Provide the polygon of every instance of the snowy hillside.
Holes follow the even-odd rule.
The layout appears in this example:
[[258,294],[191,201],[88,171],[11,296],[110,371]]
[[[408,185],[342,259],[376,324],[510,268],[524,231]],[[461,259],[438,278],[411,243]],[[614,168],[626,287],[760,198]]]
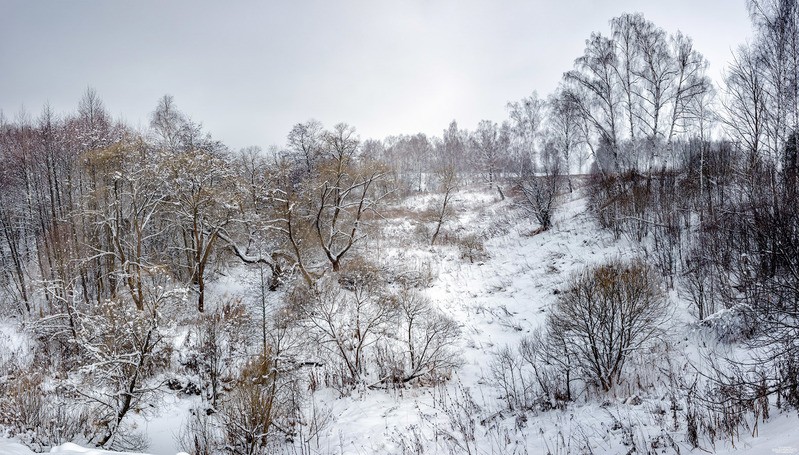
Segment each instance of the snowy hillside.
[[[533,407],[513,408],[508,393],[527,394],[515,388],[535,389],[529,367],[514,353],[520,343],[543,326],[552,307],[568,285],[569,278],[590,266],[613,260],[629,260],[641,254],[641,247],[599,228],[589,209],[582,189],[564,197],[549,231],[537,232],[535,223],[510,199],[501,200],[496,191],[476,185],[456,192],[452,201],[453,213],[444,226],[442,244],[431,246],[424,242],[425,211],[436,204],[440,195],[433,194],[397,201],[396,212],[405,216],[384,225],[384,231],[372,233],[367,249],[383,263],[410,265],[427,276],[420,291],[437,309],[456,322],[460,333],[450,352],[459,361],[440,378],[391,387],[374,381],[356,384],[352,389],[320,384],[300,403],[302,419],[290,441],[279,442],[270,449],[280,453],[395,454],[472,453],[476,454],[525,453],[627,453],[631,450],[662,453],[689,453],[684,397],[675,395],[674,384],[667,383],[666,366],[679,375],[696,375],[690,364],[708,338],[695,328],[686,303],[675,290],[666,295],[673,307],[660,343],[632,356],[633,369],[611,393],[602,394],[587,387],[568,403],[533,402]],[[163,389],[148,410],[137,410],[130,427],[149,440],[148,454],[165,455],[192,450],[179,440],[193,413],[211,406],[204,396],[188,394],[184,382],[192,377],[164,373],[184,384]],[[756,422],[749,422],[738,438],[702,442],[702,448],[719,453],[767,453],[799,447],[799,434],[792,431],[799,423],[795,413],[776,413],[752,431]],[[223,272],[209,284],[210,302],[251,299],[253,271],[237,266]],[[3,324],[4,343],[23,365],[32,342],[11,319]],[[192,355],[187,345],[194,328],[178,324],[170,329],[177,360]],[[116,454],[64,443],[51,451],[66,454]],[[16,442],[0,442],[0,454],[27,455],[33,452]],[[323,368],[302,367],[299,380],[306,386]],[[302,346],[296,354],[313,361],[316,355]],[[463,247],[464,238],[479,239],[470,248]],[[272,300],[283,298],[283,290],[270,294]],[[243,345],[237,352],[253,352]]]

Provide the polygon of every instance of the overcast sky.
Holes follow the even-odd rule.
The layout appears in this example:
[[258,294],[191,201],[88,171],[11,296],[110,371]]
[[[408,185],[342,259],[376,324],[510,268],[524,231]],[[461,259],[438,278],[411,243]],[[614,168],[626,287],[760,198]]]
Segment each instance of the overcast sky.
[[731,51],[751,35],[744,0],[683,0],[373,1],[111,1],[58,1],[0,0],[0,109],[11,119],[23,108],[35,117],[47,101],[56,112],[73,112],[87,85],[95,88],[114,117],[143,127],[161,95],[172,94],[179,108],[231,147],[282,145],[291,125],[314,117],[328,126],[341,121],[354,125],[362,138],[382,138],[391,134],[424,132],[439,135],[452,119],[472,130],[481,118],[499,122],[506,118],[505,104],[536,92],[545,97],[582,52],[590,31],[609,32],[608,20],[624,12],[640,12],[667,32],[684,31],[711,63],[710,72],[715,79],[730,59]]

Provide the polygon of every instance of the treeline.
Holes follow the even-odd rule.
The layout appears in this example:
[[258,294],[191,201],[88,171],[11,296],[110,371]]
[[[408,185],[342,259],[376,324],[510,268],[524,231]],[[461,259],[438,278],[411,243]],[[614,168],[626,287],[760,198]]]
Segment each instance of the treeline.
[[[232,152],[179,110],[170,96],[163,97],[152,114],[148,131],[141,133],[111,119],[98,95],[89,88],[75,114],[59,117],[46,107],[35,120],[23,113],[13,122],[2,122],[3,196],[2,223],[3,247],[0,251],[2,285],[20,314],[40,310],[34,286],[49,309],[62,300],[100,301],[116,298],[123,289],[138,309],[143,308],[143,273],[154,268],[181,282],[190,283],[197,293],[197,309],[202,312],[207,270],[232,259],[269,264],[275,286],[286,271],[298,272],[307,282],[324,261],[299,249],[296,236],[306,220],[314,227],[319,253],[335,271],[358,237],[357,229],[345,235],[338,219],[342,210],[325,213],[343,197],[365,202],[355,211],[369,211],[378,197],[370,193],[380,187],[386,195],[399,189],[419,191],[434,187],[434,176],[450,170],[465,180],[482,180],[504,192],[499,183],[519,183],[531,211],[546,230],[561,174],[572,190],[571,174],[585,171],[590,159],[595,172],[609,178],[635,170],[651,176],[655,170],[676,168],[686,164],[688,140],[710,143],[712,86],[705,74],[706,62],[682,33],[670,36],[640,15],[625,15],[612,20],[612,37],[593,34],[573,71],[566,73],[559,91],[542,100],[535,94],[508,104],[509,118],[500,125],[484,119],[470,132],[453,121],[439,138],[416,134],[360,142],[351,126],[342,124],[328,130],[315,120],[294,125],[284,145],[264,153],[255,147]],[[351,176],[350,186],[316,198],[301,216],[292,198],[314,184]],[[333,162],[341,176],[322,175]],[[332,234],[323,230],[325,221],[337,226]],[[357,226],[363,213],[354,213],[351,221]],[[352,177],[348,167],[358,168]]]

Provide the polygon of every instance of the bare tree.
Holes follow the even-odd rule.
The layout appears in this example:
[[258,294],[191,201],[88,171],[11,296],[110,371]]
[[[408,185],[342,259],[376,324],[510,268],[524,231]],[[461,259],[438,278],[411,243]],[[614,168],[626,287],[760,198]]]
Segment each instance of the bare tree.
[[436,154],[441,168],[453,168],[458,172],[463,172],[466,168],[466,164],[469,160],[467,154],[467,140],[465,132],[459,129],[457,123],[454,119],[443,132],[441,141]]
[[539,169],[541,173],[527,176],[518,182],[523,196],[522,205],[525,210],[532,214],[539,224],[541,232],[548,230],[552,224],[552,218],[559,193],[561,189],[562,179],[561,171],[562,163],[561,157],[553,143],[549,142],[545,145],[542,155],[542,163]]
[[114,273],[127,289],[131,299],[138,310],[143,310],[149,289],[147,277],[158,268],[154,265],[160,262],[160,253],[153,252],[165,230],[154,226],[159,225],[164,202],[167,198],[161,187],[164,178],[162,166],[163,162],[157,153],[150,153],[142,138],[131,137],[106,149],[100,150],[88,155],[87,160],[107,178],[94,187],[90,195],[106,202],[98,207],[97,217],[99,228],[106,232],[110,240],[107,251],[100,250],[96,253],[114,259]]
[[616,53],[618,57],[618,64],[614,66],[622,94],[621,98],[626,122],[627,133],[630,141],[635,142],[638,137],[641,127],[639,120],[641,115],[640,108],[640,69],[643,64],[639,50],[638,30],[645,21],[641,14],[631,14],[627,13],[610,20],[612,37],[616,45]]
[[679,32],[671,36],[639,14],[624,14],[611,20],[612,38],[607,38],[595,33],[588,39],[585,54],[575,61],[575,70],[565,73],[566,93],[573,100],[581,115],[595,130],[600,144],[595,151],[607,151],[611,156],[601,159],[612,164],[612,173],[645,166],[650,177],[654,164],[665,164],[661,149],[671,152],[672,143],[676,136],[690,125],[690,106],[695,98],[707,92],[711,86],[705,74],[707,66],[705,59],[693,49],[691,40]]
[[573,191],[571,175],[571,165],[574,158],[579,158],[581,150],[579,150],[583,142],[580,135],[580,124],[579,111],[569,96],[562,91],[548,98],[549,114],[547,121],[547,128],[545,136],[549,138],[550,143],[562,158],[563,172],[567,177],[569,192]]
[[131,411],[141,408],[156,397],[162,383],[154,377],[167,362],[169,352],[166,348],[162,311],[182,297],[181,289],[161,288],[160,292],[152,294],[145,305],[147,311],[136,311],[129,305],[121,305],[117,302],[110,301],[92,308],[91,313],[78,315],[80,322],[76,341],[79,345],[78,356],[73,373],[77,380],[69,382],[69,389],[95,407],[96,423],[102,428],[103,435],[96,441],[97,447],[125,447],[116,440],[129,436],[131,429],[124,426],[124,421]]
[[177,245],[172,246],[184,260],[183,269],[188,272],[188,279],[196,288],[198,295],[197,306],[198,312],[204,312],[205,281],[207,269],[217,242],[224,228],[228,225],[239,208],[236,182],[229,166],[222,158],[200,150],[180,154],[165,163],[168,168],[164,182],[172,196],[167,202],[177,222]]
[[619,154],[620,136],[618,131],[621,114],[619,110],[621,101],[621,93],[616,76],[616,71],[618,63],[614,41],[594,32],[587,42],[585,53],[575,61],[576,69],[565,73],[565,79],[568,85],[569,98],[577,108],[581,116],[597,131],[601,142],[607,145],[608,150],[611,155],[612,171],[617,173],[621,171],[621,163]]
[[159,99],[157,107],[152,113],[150,119],[150,126],[153,130],[161,147],[168,151],[174,153],[178,151],[181,145],[181,137],[180,132],[187,120],[184,115],[177,107],[173,97],[167,94]]
[[315,169],[318,161],[323,151],[323,125],[318,121],[314,120],[310,120],[305,122],[294,125],[288,135],[288,143],[290,150],[296,154],[298,160],[303,163],[306,171],[309,176]]
[[433,143],[424,133],[419,134],[391,136],[385,139],[386,147],[384,158],[392,167],[405,186],[420,191],[424,190],[426,186],[425,176],[433,167]]
[[764,151],[764,137],[766,129],[766,96],[764,82],[760,73],[757,57],[752,49],[742,45],[738,50],[726,77],[727,98],[723,104],[727,114],[725,124],[734,138],[742,143],[750,157],[759,157]]
[[799,36],[799,7],[794,0],[751,0],[747,2],[755,31],[755,42],[751,45],[752,51],[757,57],[758,64],[757,68],[761,76],[761,83],[765,86],[767,108],[765,112],[767,116],[765,136],[763,145],[772,158],[779,159],[787,141],[793,139],[796,147],[796,139],[794,135],[799,129]]
[[498,176],[505,146],[497,124],[488,120],[483,120],[479,122],[477,129],[472,136],[472,144],[477,154],[479,161],[478,165],[481,171],[485,173],[489,186],[493,186]]
[[314,195],[311,217],[318,243],[334,271],[338,271],[343,257],[363,235],[360,228],[365,213],[376,210],[376,204],[383,195],[375,194],[373,184],[386,174],[385,169],[377,163],[357,162],[358,141],[353,128],[345,124],[337,124],[333,130],[325,133],[326,149],[325,159],[319,172],[319,179],[315,182]]
[[301,307],[301,313],[316,337],[318,346],[332,356],[332,359],[342,367],[342,386],[348,387],[364,379],[366,371],[366,350],[386,335],[386,324],[397,316],[396,301],[381,291],[378,287],[379,283],[372,282],[367,276],[360,276],[357,272],[347,284],[351,290],[344,289],[339,283],[328,278],[318,281],[307,297],[307,303]]
[[536,163],[537,142],[540,129],[544,121],[544,114],[545,102],[535,93],[516,102],[508,102],[507,107],[511,121],[512,142],[518,150],[519,171],[522,175],[531,173]]
[[707,112],[697,108],[701,106],[708,106],[715,95],[712,84],[706,74],[708,62],[700,53],[693,48],[692,40],[678,31],[670,40],[676,73],[672,86],[672,103],[671,116],[666,137],[667,146],[671,146],[678,132],[686,130],[691,126],[697,126],[700,130],[699,134],[703,136],[706,132],[706,124],[701,122],[708,120]]
[[405,327],[405,336],[403,341],[406,343],[407,353],[404,372],[399,380],[405,383],[422,376],[435,376],[431,379],[438,380],[437,376],[445,375],[449,369],[455,368],[459,361],[452,349],[460,333],[459,327],[455,321],[434,309],[430,301],[412,290],[405,290],[398,297],[398,305]]
[[431,241],[431,245],[434,245],[444,223],[452,214],[451,204],[451,199],[459,184],[457,173],[454,168],[447,168],[439,171],[438,176],[440,180],[440,186],[443,196],[439,207],[436,212],[436,226]]
[[0,251],[0,265],[2,272],[0,279],[0,285],[9,291],[8,296],[18,296],[18,302],[23,303],[15,309],[23,314],[30,313],[31,309],[26,263],[29,258],[25,251],[29,239],[26,233],[26,223],[25,196],[25,180],[24,161],[12,155],[9,145],[4,139],[0,146],[0,159],[5,164],[0,170],[0,237],[2,241]]

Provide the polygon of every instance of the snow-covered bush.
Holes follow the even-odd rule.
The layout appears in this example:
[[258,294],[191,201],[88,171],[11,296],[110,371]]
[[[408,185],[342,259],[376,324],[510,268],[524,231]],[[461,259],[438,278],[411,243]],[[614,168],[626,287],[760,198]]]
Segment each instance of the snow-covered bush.
[[211,455],[222,452],[246,454],[275,453],[275,449],[285,442],[291,442],[295,436],[300,419],[300,409],[303,393],[293,364],[285,362],[270,349],[244,364],[236,376],[235,381],[227,386],[227,392],[219,398],[218,407],[209,409],[199,408],[192,409],[179,437],[183,449],[191,453]]
[[489,364],[490,380],[492,385],[501,392],[501,397],[510,411],[522,411],[531,409],[533,400],[531,396],[535,393],[530,382],[532,378],[528,371],[524,368],[521,358],[516,351],[505,345],[495,352],[492,360]]
[[165,342],[167,331],[159,311],[155,308],[150,311],[138,311],[131,305],[113,301],[108,301],[94,307],[95,312],[85,316],[79,336],[82,353],[82,362],[72,373],[65,385],[93,409],[103,434],[96,443],[103,447],[118,447],[122,449],[139,449],[143,447],[126,447],[134,430],[125,424],[125,418],[129,412],[147,408],[147,404],[157,399],[161,383],[155,376],[169,366],[171,355],[171,346]]
[[197,389],[201,390],[212,407],[216,407],[218,398],[236,378],[237,372],[243,366],[242,359],[246,359],[248,339],[253,333],[249,330],[250,318],[241,302],[237,300],[229,300],[210,313],[198,316],[193,330],[189,331],[184,341],[179,360],[190,377],[196,378],[197,383],[189,382],[178,387],[189,393]]
[[468,259],[470,263],[481,262],[487,260],[490,256],[485,247],[484,242],[478,235],[472,234],[468,234],[461,237],[456,240],[461,259]]
[[541,410],[546,410],[552,408],[562,408],[565,403],[573,400],[572,383],[576,381],[575,375],[576,365],[575,353],[572,347],[562,338],[539,329],[534,331],[519,342],[518,351],[526,366],[531,372],[539,392],[534,397],[534,404]]
[[640,349],[659,335],[662,325],[670,311],[669,303],[660,288],[658,280],[649,268],[640,262],[625,263],[617,260],[602,265],[591,267],[572,277],[566,290],[560,294],[547,320],[547,329],[550,335],[563,340],[563,344],[573,347],[575,360],[584,378],[588,381],[594,382],[605,392],[609,391],[622,379],[625,366],[632,352]]
[[565,180],[561,174],[561,161],[554,152],[547,153],[546,148],[542,156],[552,158],[548,160],[543,160],[545,164],[542,168],[542,175],[529,174],[522,177],[518,183],[521,196],[519,203],[526,212],[538,222],[541,231],[547,231],[551,226],[557,203],[557,199]]
[[697,328],[700,333],[706,334],[716,340],[726,343],[733,343],[743,341],[751,338],[755,333],[757,329],[757,318],[753,309],[748,305],[744,303],[739,303],[728,309],[724,309],[710,315],[696,323]]
[[5,382],[0,390],[0,426],[4,427],[10,434],[37,451],[42,451],[59,444],[70,441],[90,440],[96,435],[97,429],[93,424],[89,407],[74,402],[74,398],[58,390],[50,390],[41,374],[29,368],[25,373]]
[[295,329],[303,333],[308,344],[306,351],[319,356],[313,361],[324,365],[324,383],[338,388],[344,393],[360,384],[372,386],[399,385],[415,382],[435,383],[448,378],[453,368],[459,364],[459,358],[453,347],[461,332],[455,322],[435,308],[431,301],[420,294],[415,288],[424,287],[430,278],[429,270],[421,272],[403,272],[401,267],[382,267],[364,260],[353,260],[338,273],[327,275],[310,288],[300,283],[289,295],[290,310],[295,316]]
[[430,300],[412,290],[402,290],[397,297],[402,331],[398,338],[400,345],[393,348],[400,355],[402,370],[394,372],[392,376],[394,382],[407,383],[415,379],[425,379],[434,383],[448,378],[451,372],[460,362],[458,355],[453,351],[460,334],[460,330],[456,322],[435,308]]
[[226,450],[238,454],[256,454],[273,452],[268,447],[293,439],[299,419],[299,399],[300,391],[295,387],[296,383],[291,378],[290,371],[284,370],[272,352],[266,352],[249,362],[242,371],[237,382],[221,406],[220,418],[224,436]]
[[575,379],[572,365],[574,354],[559,338],[552,336],[540,328],[522,339],[515,349],[507,346],[496,351],[489,367],[491,384],[500,390],[509,411],[526,411],[530,410],[545,411],[555,408],[562,408],[567,401],[572,401],[571,384]]
[[395,321],[397,314],[396,300],[376,283],[366,279],[371,276],[368,272],[361,275],[353,273],[347,275],[345,280],[337,280],[330,276],[322,278],[311,289],[300,285],[292,294],[292,300],[299,318],[298,322],[300,330],[306,330],[314,348],[312,352],[318,352],[330,374],[331,384],[347,389],[366,380],[370,372],[368,356],[372,355],[370,347],[386,338],[389,322]]

